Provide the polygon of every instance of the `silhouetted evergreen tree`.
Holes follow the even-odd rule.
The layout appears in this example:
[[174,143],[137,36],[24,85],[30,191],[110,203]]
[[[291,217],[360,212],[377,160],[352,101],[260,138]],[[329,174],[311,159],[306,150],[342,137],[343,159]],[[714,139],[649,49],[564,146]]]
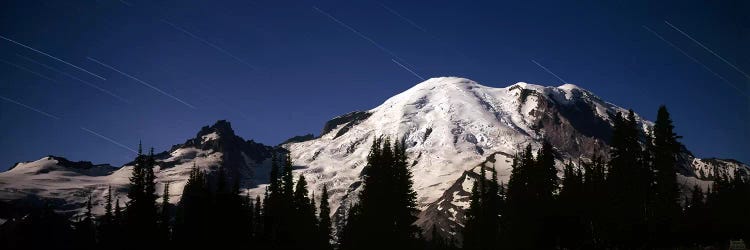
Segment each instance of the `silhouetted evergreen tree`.
[[708,211],[706,205],[705,197],[702,189],[697,184],[692,190],[690,199],[686,199],[681,232],[683,236],[682,239],[682,245],[689,247],[709,246],[711,242],[706,234],[710,228],[708,221]]
[[573,165],[572,162],[568,162],[563,169],[563,173],[562,186],[558,198],[558,211],[560,215],[558,227],[558,241],[560,247],[570,249],[580,249],[584,244],[586,234],[586,215],[585,206],[590,205],[589,197],[584,196],[584,177],[581,168]]
[[357,202],[348,208],[344,217],[346,220],[341,232],[339,232],[338,245],[338,249],[346,250],[349,249],[358,249],[362,243],[368,236],[364,233],[362,231],[366,230],[361,217],[361,207]]
[[45,249],[77,250],[82,248],[77,239],[76,233],[68,218],[54,212],[53,208],[49,203],[45,203],[41,209],[35,209],[26,214],[22,218],[6,221],[0,228],[0,249],[8,250]]
[[160,242],[166,246],[170,242],[171,238],[171,220],[170,209],[171,205],[169,201],[170,200],[169,195],[170,197],[169,190],[170,186],[170,182],[166,182],[163,187],[164,190],[162,194],[162,200],[160,208],[159,229],[160,237]]
[[583,248],[588,249],[600,249],[604,247],[605,223],[605,218],[609,216],[607,210],[609,207],[609,198],[607,193],[606,172],[606,164],[601,156],[595,155],[591,161],[581,163],[584,169],[582,195],[588,201],[581,205],[583,211],[583,224],[586,230],[583,239]]
[[431,236],[429,241],[427,243],[425,249],[428,250],[445,250],[458,249],[453,243],[448,240],[447,240],[437,231],[437,227],[433,226],[431,230],[430,231]]
[[328,199],[329,199],[328,190],[326,185],[324,185],[322,190],[321,199],[319,207],[318,226],[318,233],[320,236],[318,249],[323,250],[331,250],[332,248],[331,244],[332,236],[332,224],[330,214],[331,212]]
[[235,246],[248,244],[251,233],[250,226],[250,221],[251,213],[247,209],[248,204],[244,202],[240,190],[239,178],[236,176],[232,178],[232,186],[228,187],[229,177],[225,169],[221,167],[218,172],[217,186],[214,197],[214,207],[211,209],[216,218],[213,222],[214,233],[219,238],[224,238],[225,240],[216,245],[227,248]]
[[538,214],[540,223],[535,230],[538,234],[537,243],[542,248],[548,249],[555,247],[555,234],[554,227],[557,222],[555,217],[557,212],[554,208],[554,195],[558,189],[558,183],[557,170],[555,166],[555,152],[552,145],[544,138],[542,145],[537,154],[537,158],[532,173],[530,185],[532,188],[532,194],[535,200],[533,201],[531,206]]
[[[416,195],[412,188],[411,174],[406,163],[405,147],[403,142],[398,142],[392,147],[390,141],[376,138],[373,143],[367,159],[367,165],[363,168],[364,179],[363,188],[359,195],[359,204],[351,207],[349,211],[346,225],[341,235],[340,244],[341,249],[365,249],[416,248],[421,246],[421,231],[414,223],[416,219]],[[379,237],[369,237],[375,234]]]
[[293,203],[294,209],[289,215],[292,219],[291,223],[293,232],[293,245],[294,249],[301,249],[314,248],[319,240],[319,234],[317,230],[317,219],[315,213],[315,209],[308,196],[307,184],[304,175],[300,175],[296,184],[295,191],[293,197]]
[[237,239],[234,234],[236,229],[235,227],[235,223],[239,218],[233,217],[234,211],[231,202],[231,192],[227,184],[227,175],[224,166],[219,166],[216,172],[215,189],[209,188],[212,192],[210,196],[211,198],[210,202],[213,206],[209,208],[209,213],[213,214],[214,219],[209,221],[211,230],[206,230],[210,238],[224,238],[225,240],[219,241],[212,243],[219,248],[225,248],[230,247],[232,242]]
[[99,246],[106,248],[112,248],[114,243],[117,236],[115,229],[115,216],[113,213],[112,189],[110,185],[105,196],[105,212],[102,216],[99,223],[98,228]]
[[[123,237],[127,235],[124,232],[124,217],[120,203],[119,198],[117,198],[115,202],[114,217],[113,223],[113,227],[111,231],[111,235],[116,235],[120,237]],[[117,245],[115,240],[111,241],[115,246],[114,249],[124,249],[124,244]]]
[[512,170],[507,190],[507,200],[505,220],[504,241],[509,248],[514,249],[528,248],[533,249],[546,249],[554,247],[555,234],[554,229],[555,222],[554,195],[557,189],[557,177],[555,165],[555,153],[550,143],[545,139],[534,160],[530,145],[519,155],[513,161]]
[[394,209],[395,227],[397,243],[401,246],[412,247],[416,247],[421,246],[421,237],[422,231],[415,223],[418,218],[419,211],[416,207],[417,194],[413,187],[413,175],[409,169],[408,158],[406,154],[406,148],[405,141],[401,140],[393,144],[393,157],[392,170],[393,186],[390,192],[396,200],[393,205]]
[[155,176],[153,170],[155,163],[153,152],[153,148],[148,156],[142,154],[142,148],[139,143],[139,149],[130,179],[130,183],[128,195],[129,200],[126,210],[125,224],[127,235],[132,239],[126,243],[132,246],[138,246],[143,244],[156,242],[158,238],[158,221],[156,201],[157,197],[155,193]]
[[[531,187],[531,173],[535,165],[531,145],[527,145],[524,150],[513,158],[511,174],[508,182],[507,193],[507,204],[502,224],[506,228],[503,232],[503,240],[510,249],[520,249],[535,241],[535,237],[539,233],[534,231],[538,224],[537,220],[533,219],[536,215],[531,211],[533,198]],[[533,246],[528,247],[533,249]]]
[[463,234],[464,238],[463,249],[497,249],[500,245],[500,220],[502,213],[502,209],[504,202],[502,187],[497,183],[497,174],[493,167],[491,170],[491,181],[486,180],[486,166],[480,165],[480,172],[472,188],[470,199],[470,206],[466,213],[466,221]]
[[655,180],[652,219],[650,219],[652,227],[650,233],[656,247],[664,247],[673,246],[677,243],[675,239],[678,235],[674,233],[678,231],[678,223],[681,211],[679,203],[680,192],[676,178],[677,158],[681,148],[681,144],[676,140],[680,137],[673,132],[674,127],[669,114],[665,106],[661,106],[658,111],[657,118],[654,125],[652,154],[653,156],[653,167],[655,171]]
[[112,194],[112,189],[110,185],[108,188],[107,194],[105,196],[105,213],[102,218],[102,223],[107,223],[111,224],[113,221],[113,215]]
[[483,178],[480,178],[472,184],[469,207],[465,212],[465,217],[466,219],[463,231],[463,249],[469,250],[482,249],[484,248],[484,242],[482,237],[483,235],[481,231],[481,221],[482,217],[481,208],[482,208],[481,193]]
[[254,199],[250,195],[249,191],[248,189],[245,196],[242,200],[242,213],[240,217],[243,221],[241,222],[242,228],[243,233],[246,240],[253,241],[255,240],[254,236],[255,222]]
[[208,246],[204,239],[210,227],[210,223],[209,218],[211,202],[210,192],[207,185],[206,174],[203,172],[195,164],[192,168],[188,179],[183,190],[182,197],[177,210],[174,237],[179,246],[184,247],[189,247]]
[[96,244],[96,230],[94,218],[92,212],[92,198],[90,193],[85,207],[86,209],[84,215],[75,224],[76,241],[77,241],[76,245],[81,249],[94,249]]
[[644,154],[640,142],[640,134],[634,112],[630,110],[627,119],[618,114],[614,120],[614,127],[611,143],[609,169],[607,179],[610,202],[607,226],[607,241],[614,246],[628,248],[634,248],[643,247],[647,242],[648,236],[647,231],[648,227],[647,220],[649,212],[650,192],[653,179],[651,169],[644,162]]
[[262,209],[263,205],[260,196],[258,195],[255,200],[253,212],[254,212],[253,217],[253,237],[258,245],[262,246],[265,245],[261,242],[266,241],[262,238],[263,228],[263,218]]
[[267,247],[274,248],[288,247],[289,239],[284,235],[288,233],[286,230],[286,222],[284,216],[291,205],[286,198],[284,184],[282,180],[283,173],[280,173],[279,161],[277,156],[274,152],[272,155],[270,176],[268,188],[264,197],[263,206],[263,216],[264,230],[263,237],[266,241]]
[[116,199],[114,214],[114,220],[115,224],[119,224],[118,225],[122,223],[123,215],[122,217],[122,212],[119,200],[119,198]]
[[709,210],[710,218],[714,232],[714,242],[716,246],[721,246],[731,240],[736,240],[743,239],[749,242],[750,226],[750,200],[747,199],[750,197],[750,180],[746,179],[749,174],[744,170],[736,169],[732,175],[724,175],[714,182],[713,191],[709,196],[706,204]]

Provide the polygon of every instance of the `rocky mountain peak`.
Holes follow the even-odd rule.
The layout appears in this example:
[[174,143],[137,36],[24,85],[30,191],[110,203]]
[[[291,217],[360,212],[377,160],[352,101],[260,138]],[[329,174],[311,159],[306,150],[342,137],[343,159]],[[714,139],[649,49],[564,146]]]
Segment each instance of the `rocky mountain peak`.
[[205,126],[201,128],[197,135],[197,138],[202,138],[200,137],[206,136],[212,133],[216,133],[217,136],[224,137],[234,137],[235,135],[234,131],[231,126],[231,123],[225,120],[219,120],[213,125],[209,126]]

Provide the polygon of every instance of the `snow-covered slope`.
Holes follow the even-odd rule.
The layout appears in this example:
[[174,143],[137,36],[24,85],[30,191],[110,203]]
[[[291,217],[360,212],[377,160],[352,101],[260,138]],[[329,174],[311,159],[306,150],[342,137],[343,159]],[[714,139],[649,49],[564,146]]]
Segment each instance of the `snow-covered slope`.
[[54,200],[64,200],[65,202],[59,206],[60,211],[67,212],[79,209],[85,201],[88,194],[85,190],[94,188],[111,183],[111,176],[118,169],[108,165],[95,165],[90,162],[72,162],[62,157],[48,156],[35,161],[18,163],[8,170],[0,174],[0,200],[12,200],[24,198],[31,195]]
[[[131,163],[119,168],[115,168],[108,165],[94,165],[89,162],[71,162],[63,158],[50,156],[31,162],[18,163],[12,168],[0,174],[0,200],[16,200],[32,195],[56,201],[59,212],[75,216],[80,215],[89,195],[92,195],[95,213],[103,213],[103,201],[109,186],[113,188],[113,195],[123,203],[127,201],[127,188],[133,167]],[[203,127],[196,136],[182,144],[175,145],[169,150],[156,155],[157,163],[155,170],[158,194],[163,193],[163,183],[170,182],[170,202],[175,203],[179,202],[183,189],[193,165],[210,172],[216,171],[219,166],[224,166],[228,172],[241,178],[243,188],[253,188],[266,181],[271,152],[276,149],[251,141],[247,141],[235,135],[229,123],[225,121],[219,121],[212,126]]]
[[[267,181],[270,154],[275,150],[279,153],[290,152],[296,175],[305,174],[313,192],[319,192],[324,184],[330,188],[332,212],[338,216],[355,198],[360,186],[361,174],[370,145],[377,135],[405,141],[421,212],[418,224],[428,230],[435,225],[444,232],[457,232],[463,221],[463,211],[468,205],[468,195],[473,182],[479,175],[479,166],[494,167],[503,183],[509,178],[512,155],[527,145],[538,148],[543,137],[547,137],[559,153],[558,163],[571,159],[588,158],[595,154],[606,155],[614,114],[628,110],[602,100],[590,92],[569,83],[554,88],[520,82],[500,89],[484,86],[467,79],[453,77],[431,78],[387,100],[371,110],[352,112],[332,119],[324,125],[321,135],[315,138],[308,136],[295,137],[277,149],[237,137],[226,120],[203,128],[196,136],[157,155],[157,182],[172,181],[171,202],[178,202],[192,165],[211,171],[220,166],[225,166],[231,176],[240,176],[242,187],[252,195],[262,195]],[[20,164],[0,175],[0,200],[17,200],[28,194],[61,201],[65,212],[78,213],[89,193],[93,192],[95,205],[101,205],[107,186],[112,185],[121,200],[125,200],[126,187],[132,168],[129,164],[117,170],[108,166],[73,168],[56,158],[44,158],[34,162]],[[732,160],[698,159],[685,150],[680,162],[680,182],[686,190],[694,185],[708,186],[716,173],[733,173],[737,167],[750,174],[749,166]],[[649,131],[653,123],[637,118],[643,129]],[[156,192],[162,193],[160,184]]]

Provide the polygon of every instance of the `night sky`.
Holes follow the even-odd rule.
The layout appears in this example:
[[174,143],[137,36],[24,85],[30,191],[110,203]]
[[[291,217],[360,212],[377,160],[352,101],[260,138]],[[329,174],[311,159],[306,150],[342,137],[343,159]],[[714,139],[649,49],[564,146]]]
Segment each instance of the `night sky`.
[[423,77],[458,76],[469,78],[487,86],[504,87],[519,81],[556,86],[566,81],[590,90],[605,100],[632,109],[653,121],[659,104],[667,105],[686,146],[700,157],[716,156],[750,162],[750,31],[750,1],[680,1],[659,3],[624,1],[528,2],[422,1],[366,0],[344,1],[154,1],[130,0],[68,1],[1,1],[0,7],[0,171],[16,162],[34,160],[50,154],[118,166],[132,159],[139,140],[160,152],[195,135],[201,126],[213,124],[217,119],[228,119],[240,136],[273,146],[294,135],[319,132],[326,120],[349,111],[370,109],[419,82]]

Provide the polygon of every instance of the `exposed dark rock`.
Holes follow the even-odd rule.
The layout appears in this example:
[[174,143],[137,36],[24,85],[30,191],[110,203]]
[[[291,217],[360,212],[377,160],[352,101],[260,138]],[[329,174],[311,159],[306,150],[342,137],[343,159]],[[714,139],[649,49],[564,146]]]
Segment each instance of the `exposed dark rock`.
[[300,135],[292,137],[286,140],[279,144],[279,145],[283,145],[289,143],[295,143],[307,141],[315,139],[315,136],[312,134],[307,134],[305,135]]
[[343,124],[347,124],[345,127],[338,131],[336,137],[340,136],[347,132],[351,127],[367,119],[372,114],[365,111],[355,111],[334,118],[326,122],[320,135],[321,137],[339,126]]

